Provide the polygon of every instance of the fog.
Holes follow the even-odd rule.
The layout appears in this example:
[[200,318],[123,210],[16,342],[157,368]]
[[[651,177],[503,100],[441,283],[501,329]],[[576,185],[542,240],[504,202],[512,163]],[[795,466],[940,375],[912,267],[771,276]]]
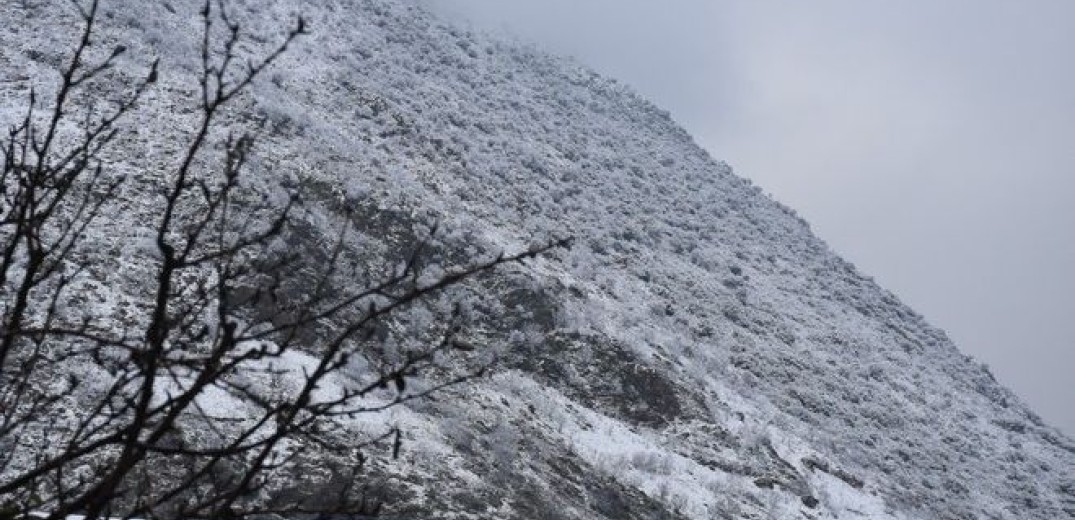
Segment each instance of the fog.
[[622,80],[673,114],[707,150],[808,219],[816,233],[846,258],[947,332],[963,351],[988,364],[1000,380],[1027,400],[1047,421],[1075,436],[1075,273],[1075,23],[1075,2],[976,0],[885,2],[878,0],[819,0],[815,2],[589,0],[424,0],[446,16],[535,43],[555,53],[574,56],[603,73]]

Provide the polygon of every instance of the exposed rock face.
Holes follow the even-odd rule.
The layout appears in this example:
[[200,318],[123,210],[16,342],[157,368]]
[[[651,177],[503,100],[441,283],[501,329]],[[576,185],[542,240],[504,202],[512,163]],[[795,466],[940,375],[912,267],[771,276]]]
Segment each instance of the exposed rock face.
[[[454,29],[407,3],[376,0],[232,1],[250,32],[269,35],[294,12],[307,15],[313,33],[245,98],[232,123],[268,122],[257,148],[256,185],[269,196],[287,187],[303,194],[304,219],[288,246],[308,250],[312,265],[322,258],[337,224],[350,217],[364,239],[354,254],[373,267],[402,254],[421,225],[438,219],[444,231],[435,261],[462,259],[555,234],[577,237],[573,250],[483,279],[463,290],[474,315],[476,345],[499,353],[500,370],[438,401],[416,403],[384,418],[405,427],[403,460],[379,468],[394,511],[426,518],[588,519],[595,518],[948,518],[1045,519],[1075,518],[1075,443],[1039,420],[1022,402],[915,313],[830,251],[800,218],[705,153],[666,114],[620,85],[576,64]],[[169,137],[191,126],[197,2],[107,1],[102,41],[122,41],[132,48],[118,74],[134,74],[140,56],[162,56],[162,87],[139,115],[139,133],[124,137],[136,153],[117,161],[132,171],[170,158]],[[54,38],[75,23],[59,4],[2,2],[0,11],[0,114],[6,124],[24,100],[28,78],[52,78],[68,42]],[[129,187],[109,224],[123,236],[100,234],[100,254],[137,270],[138,242],[153,209],[137,181]],[[119,269],[99,272],[97,290],[119,300],[131,288]]]

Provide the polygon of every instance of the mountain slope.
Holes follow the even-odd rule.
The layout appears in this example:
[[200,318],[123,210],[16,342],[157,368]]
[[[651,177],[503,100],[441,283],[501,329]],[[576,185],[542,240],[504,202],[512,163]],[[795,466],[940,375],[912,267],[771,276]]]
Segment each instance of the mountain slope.
[[[255,178],[267,194],[285,187],[301,191],[311,238],[300,245],[317,251],[349,210],[374,257],[394,256],[414,225],[441,221],[443,249],[463,255],[517,247],[537,238],[565,234],[578,238],[572,250],[469,286],[478,332],[473,339],[500,356],[500,370],[446,398],[398,409],[385,419],[402,425],[407,436],[403,460],[377,469],[401,511],[437,518],[1075,518],[1075,443],[1041,422],[1027,407],[928,323],[827,248],[800,219],[702,150],[666,114],[622,86],[575,64],[452,28],[406,2],[374,1],[231,2],[250,31],[270,35],[296,11],[307,15],[314,34],[253,89],[231,120],[238,125],[257,117],[270,124],[259,140]],[[197,2],[150,4],[121,0],[104,4],[110,13],[102,37],[130,45],[129,74],[136,74],[139,56],[161,55],[163,85],[141,114],[130,144],[149,151],[119,159],[131,170],[169,158],[168,139],[192,124],[189,103]],[[2,115],[20,106],[26,77],[49,78],[65,48],[39,27],[74,24],[60,7],[2,5]],[[123,237],[100,236],[102,242],[125,242],[140,235],[153,208],[137,183],[126,193],[128,207],[111,222]],[[98,275],[113,300],[132,290],[118,272]],[[119,262],[136,263],[138,251],[120,248]]]

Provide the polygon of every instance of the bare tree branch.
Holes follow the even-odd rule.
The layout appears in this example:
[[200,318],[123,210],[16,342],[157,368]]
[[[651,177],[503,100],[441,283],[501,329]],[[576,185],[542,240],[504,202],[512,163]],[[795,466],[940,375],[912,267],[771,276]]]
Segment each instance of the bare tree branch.
[[[71,1],[84,23],[54,96],[44,112],[37,111],[37,90],[31,90],[26,112],[5,137],[0,172],[0,508],[23,515],[42,510],[50,520],[68,517],[235,518],[266,514],[376,514],[381,506],[363,481],[364,450],[380,446],[398,457],[402,432],[391,425],[346,442],[332,435],[350,419],[425,398],[484,374],[491,363],[462,359],[472,348],[460,348],[464,323],[457,305],[419,336],[427,341],[389,356],[378,328],[418,305],[434,305],[445,291],[481,274],[570,245],[568,240],[555,240],[517,252],[462,263],[435,275],[424,267],[435,236],[418,242],[401,267],[364,286],[339,286],[349,249],[350,226],[342,224],[322,264],[304,271],[297,256],[269,254],[272,242],[291,232],[298,199],[279,205],[255,202],[242,182],[257,140],[247,131],[222,138],[224,109],[308,31],[301,16],[276,45],[253,58],[239,51],[248,35],[222,0],[206,0],[203,6],[197,122],[169,171],[152,172],[161,196],[151,231],[157,256],[146,261],[138,282],[151,289],[133,297],[136,316],[96,315],[79,306],[78,294],[101,266],[85,250],[103,215],[121,211],[114,199],[129,183],[110,163],[128,119],[157,82],[158,68],[154,61],[109,111],[84,110],[73,101],[90,85],[105,84],[126,49],[120,46],[96,60],[89,51],[99,18],[99,0]],[[315,507],[301,501],[269,497],[267,492],[314,451],[348,463],[338,469],[347,482],[334,498]],[[216,394],[242,403],[233,414],[212,411],[205,405]],[[345,374],[357,357],[376,362],[362,377]],[[297,384],[279,392],[259,381],[285,378]],[[428,385],[409,384],[419,373],[443,372]],[[303,288],[283,302],[277,296],[296,284]],[[282,367],[273,364],[300,357],[306,365]],[[452,371],[441,363],[444,357],[461,360]],[[305,331],[322,327],[312,342]],[[334,385],[339,394],[325,395],[323,388]],[[73,138],[66,129],[77,125],[81,131]]]

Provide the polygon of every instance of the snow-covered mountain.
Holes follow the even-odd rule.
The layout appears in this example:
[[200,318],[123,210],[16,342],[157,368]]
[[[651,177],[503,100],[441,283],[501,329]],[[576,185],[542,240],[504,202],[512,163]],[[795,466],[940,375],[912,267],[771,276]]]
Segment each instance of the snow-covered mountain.
[[[1075,442],[1050,427],[924,319],[832,252],[804,221],[703,151],[668,115],[618,82],[597,75],[579,64],[454,28],[404,0],[229,1],[249,32],[273,37],[299,12],[308,19],[312,34],[286,55],[229,117],[233,125],[265,120],[252,167],[265,194],[291,189],[301,192],[308,234],[292,243],[318,255],[346,215],[357,215],[364,248],[375,260],[394,256],[416,226],[439,220],[444,250],[470,257],[554,236],[573,235],[574,247],[467,286],[476,327],[472,341],[500,358],[496,372],[433,401],[415,402],[364,422],[399,424],[406,438],[401,459],[373,468],[396,513],[421,518],[585,519],[598,518],[1075,519]],[[108,0],[100,38],[128,45],[120,70],[139,75],[153,55],[162,58],[161,84],[137,115],[137,133],[125,137],[133,153],[116,160],[132,172],[169,158],[170,137],[192,126],[198,1]],[[62,2],[0,2],[0,123],[13,123],[31,82],[53,79],[77,22]],[[98,250],[121,268],[93,273],[101,301],[121,301],[133,288],[123,279],[136,269],[154,209],[136,181],[124,192],[125,210],[114,214]]]

